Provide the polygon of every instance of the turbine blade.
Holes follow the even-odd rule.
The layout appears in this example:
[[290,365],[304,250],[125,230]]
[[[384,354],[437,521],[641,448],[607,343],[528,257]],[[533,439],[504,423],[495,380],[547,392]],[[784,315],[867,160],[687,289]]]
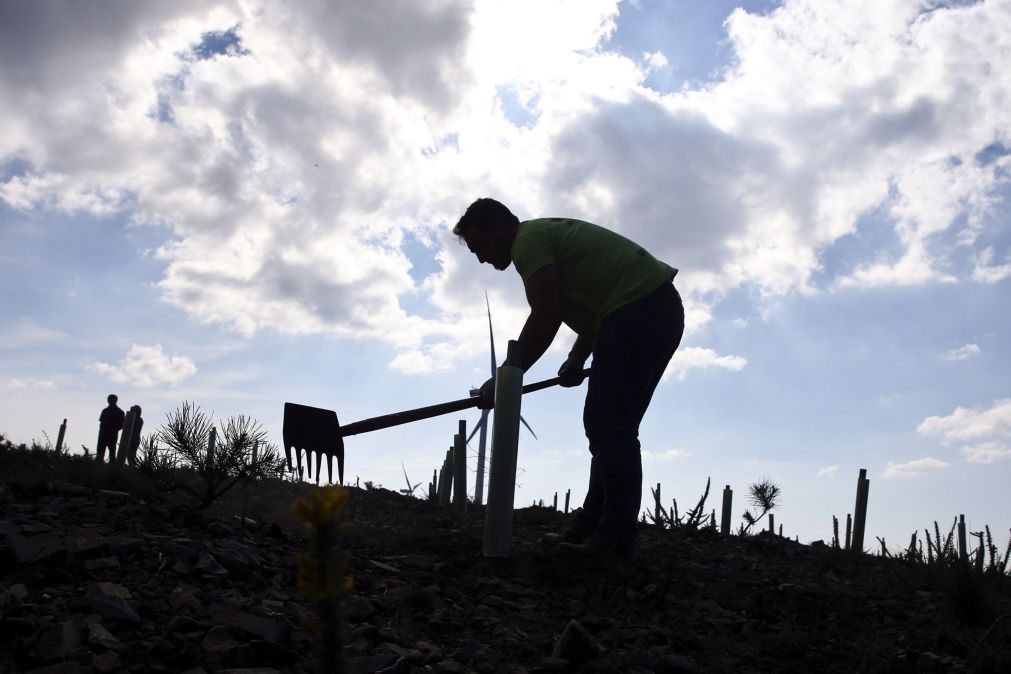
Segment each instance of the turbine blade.
[[535,439],[537,439],[537,438],[536,434],[531,427],[521,415],[520,420],[527,429],[528,429]]
[[475,426],[471,433],[466,440],[468,444],[473,437],[477,432],[478,432],[480,428],[486,424],[488,416],[486,410],[482,415],[480,420]]
[[490,303],[488,297],[487,290],[485,291],[486,299],[486,303],[488,318],[490,343],[491,363],[491,376],[495,376],[497,366],[497,362],[495,354],[495,348],[490,307]]
[[407,485],[409,489],[411,487],[408,476],[406,472],[406,468],[403,462],[402,463],[402,467]]

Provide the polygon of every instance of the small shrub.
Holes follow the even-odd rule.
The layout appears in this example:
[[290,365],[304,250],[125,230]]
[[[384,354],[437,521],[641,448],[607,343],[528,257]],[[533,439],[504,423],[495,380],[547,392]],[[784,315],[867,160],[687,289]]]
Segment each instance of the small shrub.
[[[677,499],[672,499],[672,508],[669,512],[662,505],[657,504],[653,513],[647,511],[643,513],[643,521],[646,522],[648,517],[651,523],[661,529],[674,529],[697,530],[707,526],[711,528],[715,528],[715,514],[710,518],[705,517],[705,504],[711,487],[711,479],[707,477],[707,482],[703,493],[695,507],[691,509],[684,515],[679,514]],[[650,487],[655,502],[658,495],[657,490]]]
[[273,477],[283,470],[285,462],[274,445],[266,442],[266,433],[256,421],[243,415],[229,418],[220,424],[220,435],[216,431],[213,420],[195,404],[184,402],[183,406],[167,416],[167,421],[158,434],[158,438],[167,445],[184,467],[191,469],[198,475],[199,483],[196,488],[182,481],[177,482],[176,486],[197,500],[200,509],[206,508],[241,481]]
[[166,491],[170,491],[176,487],[175,462],[171,456],[158,445],[156,436],[149,436],[141,441],[137,457],[136,468],[140,474],[146,476]]
[[[978,572],[996,576],[1004,576],[1008,571],[1009,556],[1011,558],[1011,536],[1010,536],[1002,558],[1000,557],[998,548],[994,545],[989,526],[985,525],[985,532],[973,532],[972,535],[978,537],[979,543],[976,554],[975,566]],[[986,552],[988,552],[990,561],[986,562]]]
[[[983,532],[972,532],[980,544],[962,560],[956,541],[957,517],[945,536],[935,520],[932,535],[928,528],[924,530],[926,546],[918,545],[914,534],[908,547],[895,557],[902,565],[897,572],[902,581],[915,589],[930,589],[938,591],[944,599],[947,611],[954,623],[960,626],[978,627],[993,621],[998,614],[1007,611],[1009,602],[1007,598],[1009,583],[1007,572],[1008,557],[1011,553],[1011,540],[1002,558],[987,526]],[[882,541],[882,557],[892,557]]]

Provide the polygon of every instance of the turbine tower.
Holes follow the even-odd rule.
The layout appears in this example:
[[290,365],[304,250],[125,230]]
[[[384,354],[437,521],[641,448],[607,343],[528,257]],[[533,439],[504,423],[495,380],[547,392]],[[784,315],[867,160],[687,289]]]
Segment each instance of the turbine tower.
[[[475,505],[483,505],[483,494],[488,420],[491,410],[482,410],[480,419],[467,439],[468,444],[475,434],[480,431],[476,481],[475,480]],[[487,291],[485,291],[489,330],[490,348],[490,371],[493,378],[496,373],[497,363],[496,359],[491,314]],[[536,439],[537,435],[521,415],[520,420]],[[470,395],[475,396],[480,393],[480,389],[470,389]]]

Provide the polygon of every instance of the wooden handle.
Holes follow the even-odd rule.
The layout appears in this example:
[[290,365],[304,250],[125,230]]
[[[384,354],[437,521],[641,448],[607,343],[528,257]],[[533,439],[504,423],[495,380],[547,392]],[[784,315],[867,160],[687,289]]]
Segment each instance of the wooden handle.
[[[366,419],[340,427],[340,436],[344,437],[364,433],[447,414],[454,412],[478,407],[480,396],[472,396],[467,398]],[[557,377],[523,386],[522,393],[530,393],[557,385],[561,381],[561,377]],[[589,375],[590,368],[582,370],[584,377]]]

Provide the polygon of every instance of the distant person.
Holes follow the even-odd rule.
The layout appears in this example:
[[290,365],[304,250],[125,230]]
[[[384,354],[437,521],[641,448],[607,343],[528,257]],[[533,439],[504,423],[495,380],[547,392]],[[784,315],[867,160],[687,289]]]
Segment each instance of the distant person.
[[118,397],[114,394],[110,394],[107,398],[108,405],[100,414],[100,425],[96,457],[99,462],[104,461],[105,453],[107,447],[109,452],[109,463],[115,463],[117,442],[119,431],[124,427],[125,414],[123,410],[117,406]]
[[[578,335],[558,373],[567,388],[581,385],[583,366],[592,353],[593,359],[582,421],[592,457],[587,495],[570,529],[562,535],[554,554],[576,561],[614,563],[618,571],[630,571],[636,563],[637,520],[641,503],[642,481],[639,426],[656,387],[681,340],[684,329],[684,307],[672,281],[678,270],[652,256],[640,245],[603,227],[576,219],[550,218],[521,221],[504,205],[486,197],[471,204],[452,231],[480,261],[504,272],[512,263],[523,280],[530,313],[519,336],[521,362],[510,363],[527,371],[549,348],[563,322]],[[494,377],[481,386],[482,408],[494,406]]]
[[131,438],[129,444],[129,449],[128,460],[131,465],[136,465],[136,458],[141,439],[141,431],[144,423],[141,414],[141,407],[138,405],[134,405],[130,409],[134,414],[133,424]]

